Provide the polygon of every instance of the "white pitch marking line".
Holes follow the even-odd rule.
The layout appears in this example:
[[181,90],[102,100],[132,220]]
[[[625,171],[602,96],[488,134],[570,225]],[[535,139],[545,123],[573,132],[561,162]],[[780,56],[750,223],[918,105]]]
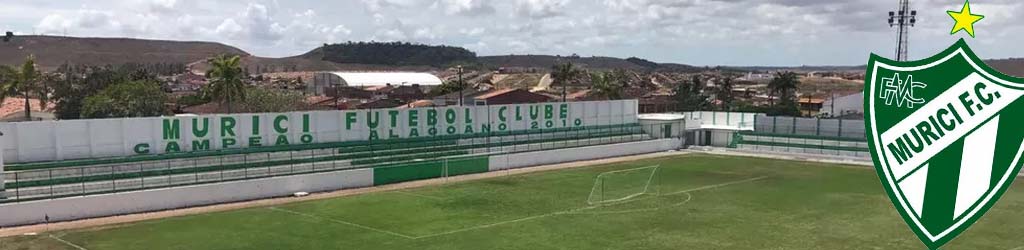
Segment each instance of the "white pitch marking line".
[[396,193],[417,197],[424,198],[441,201],[445,201],[447,199],[441,197],[426,195],[420,194],[399,190],[393,192]]
[[269,207],[268,209],[281,212],[288,213],[301,216],[323,220],[356,227],[373,231],[386,234],[408,239],[416,239],[417,237],[410,236],[403,234],[381,229],[371,227],[363,225],[345,221],[323,217],[305,213],[290,210],[276,207]]
[[70,242],[62,239],[59,237],[52,234],[49,234],[49,237],[62,243],[75,248],[75,249],[82,250],[88,250],[88,249]]
[[[487,228],[507,224],[531,220],[564,214],[573,214],[578,212],[601,207],[603,206],[590,206],[540,215],[526,217],[518,219],[471,227],[457,230],[422,236],[414,237],[414,239],[418,239],[427,238],[451,234]],[[768,178],[770,176],[762,176],[759,177],[736,181],[706,186],[670,193],[664,195],[673,195],[692,192],[710,189],[756,181]],[[647,199],[646,198],[611,204],[602,205],[604,206],[620,204]],[[687,201],[680,204],[680,205],[689,201],[687,198]],[[692,199],[692,194],[690,198]]]

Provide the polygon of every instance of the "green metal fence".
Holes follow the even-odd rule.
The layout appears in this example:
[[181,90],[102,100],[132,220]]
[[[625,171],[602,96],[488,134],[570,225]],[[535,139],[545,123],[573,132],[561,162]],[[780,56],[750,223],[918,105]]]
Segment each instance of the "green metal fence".
[[388,167],[412,168],[424,164],[430,169],[438,159],[478,159],[482,155],[544,150],[646,140],[652,138],[643,131],[655,131],[658,127],[634,123],[628,124],[548,129],[508,132],[491,132],[478,134],[429,137],[424,138],[299,145],[146,156],[20,164],[7,165],[0,203],[45,199],[200,184],[363,168]]

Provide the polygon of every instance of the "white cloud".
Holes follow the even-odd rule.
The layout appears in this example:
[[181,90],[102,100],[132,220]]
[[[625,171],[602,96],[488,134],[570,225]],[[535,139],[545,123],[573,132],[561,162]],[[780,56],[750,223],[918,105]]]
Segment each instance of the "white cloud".
[[[275,0],[235,1],[171,0],[110,0],[77,2],[8,1],[0,10],[5,30],[71,35],[214,41],[236,46],[260,56],[290,56],[305,52],[324,43],[373,40],[462,45],[481,54],[570,54],[644,57],[655,61],[706,64],[861,64],[868,53],[890,54],[894,32],[882,19],[886,12],[896,8],[894,3],[876,0],[823,1],[819,0],[415,0],[347,0],[325,1],[296,0],[286,2]],[[1023,57],[1017,41],[1023,40],[1024,2],[1017,0],[988,0],[972,4],[972,10],[987,17],[976,25],[979,37],[968,40],[982,45],[975,49],[984,57]],[[919,11],[919,23],[912,30],[911,58],[941,50],[962,36],[949,36],[951,21],[944,11],[959,8],[963,0],[916,0],[914,7]]]
[[494,13],[495,11],[490,0],[439,0],[437,3],[443,6],[445,13],[449,15],[459,15],[474,16]]
[[546,18],[561,15],[566,8],[570,1],[571,0],[516,0],[515,11],[521,16],[536,18]]

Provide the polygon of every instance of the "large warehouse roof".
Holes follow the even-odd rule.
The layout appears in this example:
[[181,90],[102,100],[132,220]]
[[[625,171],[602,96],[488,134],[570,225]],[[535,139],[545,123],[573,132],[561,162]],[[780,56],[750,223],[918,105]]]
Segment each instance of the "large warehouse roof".
[[429,86],[442,84],[442,80],[432,74],[426,73],[398,72],[376,72],[370,73],[362,72],[358,73],[346,72],[330,72],[330,74],[340,77],[346,86],[351,86],[355,87],[364,86],[381,86],[389,84],[394,85],[411,85],[416,84]]

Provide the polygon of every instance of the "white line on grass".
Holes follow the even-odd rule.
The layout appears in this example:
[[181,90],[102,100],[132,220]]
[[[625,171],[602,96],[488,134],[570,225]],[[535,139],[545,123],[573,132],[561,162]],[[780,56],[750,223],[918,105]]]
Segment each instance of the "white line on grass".
[[[691,201],[693,198],[692,194],[688,193],[684,193],[688,197],[683,201],[677,203],[665,206],[650,208],[639,209],[623,210],[616,211],[594,212],[575,212],[570,214],[585,215],[598,215],[619,214],[634,213],[647,212],[651,212],[667,208],[681,206]],[[622,202],[617,204],[623,204]]]
[[398,191],[394,191],[394,193],[404,194],[405,195],[417,197],[424,198],[441,201],[445,201],[447,199],[440,197],[427,195],[419,194],[414,193],[400,190],[396,190]]
[[[413,237],[415,239],[427,238],[452,234],[488,228],[507,224],[520,222],[565,214],[590,214],[588,213],[580,213],[578,212],[607,206],[621,204],[648,199],[655,196],[649,197],[610,204],[584,207],[562,211],[539,215],[531,216],[513,220],[499,222],[477,226],[451,231],[428,235]],[[685,193],[691,196],[685,201],[671,206],[673,206],[685,204],[693,198],[690,192],[700,191],[710,189],[756,181],[768,178],[770,176],[761,176],[758,177],[742,180],[706,186],[665,194],[662,196],[681,194]]]
[[363,225],[345,221],[318,216],[286,209],[275,207],[268,207],[268,209],[285,213],[322,220],[333,222],[340,224],[352,226],[381,233],[387,234],[403,238],[410,239],[416,239],[417,237],[410,236],[403,234],[382,229],[375,228]]
[[59,237],[52,234],[49,234],[49,237],[55,240],[72,247],[79,250],[88,250],[88,249],[70,242],[62,239]]

